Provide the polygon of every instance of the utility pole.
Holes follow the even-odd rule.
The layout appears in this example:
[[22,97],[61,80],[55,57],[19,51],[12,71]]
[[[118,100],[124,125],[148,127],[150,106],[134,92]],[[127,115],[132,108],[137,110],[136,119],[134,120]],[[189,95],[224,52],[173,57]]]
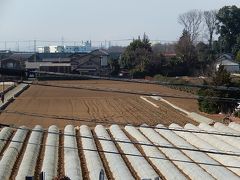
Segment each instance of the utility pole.
[[61,45],[64,46],[64,37],[62,35],[61,40]]
[[4,89],[5,91],[4,84],[4,76],[2,74],[2,89],[1,100],[3,104],[4,102]]
[[19,52],[19,41],[15,42],[17,43],[17,52]]
[[34,62],[36,62],[36,47],[37,43],[36,45],[36,40],[34,40]]
[[[37,63],[36,60],[37,62],[36,57],[36,45],[37,43],[35,39],[34,41],[34,60],[35,64]],[[35,74],[36,80],[38,76],[38,72],[35,72]]]
[[7,50],[7,41],[5,41],[5,50]]

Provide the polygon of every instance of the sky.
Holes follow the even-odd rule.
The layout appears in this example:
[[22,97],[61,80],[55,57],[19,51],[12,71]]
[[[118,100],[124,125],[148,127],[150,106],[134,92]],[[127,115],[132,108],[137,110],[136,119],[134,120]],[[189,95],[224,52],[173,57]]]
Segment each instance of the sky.
[[38,40],[60,41],[61,39],[67,41],[74,41],[89,40],[96,41],[128,39],[136,38],[145,32],[151,40],[157,40],[176,41],[179,37],[183,28],[177,21],[178,15],[193,9],[205,10],[218,9],[226,5],[236,5],[240,8],[240,0],[117,0],[31,0],[0,0],[0,41],[21,41],[37,39]]

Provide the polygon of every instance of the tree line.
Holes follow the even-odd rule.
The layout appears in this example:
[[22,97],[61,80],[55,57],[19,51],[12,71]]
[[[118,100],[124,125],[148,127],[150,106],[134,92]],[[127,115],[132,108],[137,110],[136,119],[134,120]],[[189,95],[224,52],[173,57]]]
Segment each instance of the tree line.
[[[181,35],[176,43],[166,44],[158,44],[152,45],[147,35],[145,33],[142,38],[139,37],[131,42],[130,45],[125,48],[119,62],[112,61],[111,66],[115,67],[114,70],[115,75],[120,69],[120,67],[129,71],[133,78],[142,78],[147,75],[152,76],[159,74],[166,76],[197,75],[207,75],[212,77],[212,81],[204,83],[215,86],[240,86],[237,84],[232,82],[230,74],[221,65],[216,73],[214,65],[216,62],[217,57],[224,53],[231,53],[234,59],[240,62],[240,9],[236,6],[226,6],[218,10],[203,11],[197,10],[193,10],[179,15],[178,22],[184,28]],[[240,98],[240,92],[218,90],[202,88],[198,91],[198,95],[205,98],[199,98],[199,108],[200,110],[208,113],[233,112],[237,104],[237,101],[225,102],[217,99],[213,100],[207,97],[217,97]],[[165,52],[173,52],[172,55]],[[215,41],[213,37],[218,37]]]
[[[179,39],[176,43],[164,44],[156,44],[152,45],[147,35],[145,33],[142,38],[139,37],[131,42],[125,49],[120,59],[119,64],[111,62],[112,66],[120,66],[124,69],[128,70],[133,76],[139,77],[143,77],[146,75],[154,76],[156,74],[160,74],[168,76],[193,75],[207,75],[212,74],[213,66],[217,57],[223,53],[231,53],[236,60],[240,61],[240,9],[236,6],[226,6],[218,10],[204,11],[194,10],[178,15],[178,23],[182,25],[183,29],[182,33]],[[166,49],[170,49],[176,56],[170,56],[166,55]],[[217,40],[213,39],[218,36]],[[118,70],[121,68],[114,68]]]

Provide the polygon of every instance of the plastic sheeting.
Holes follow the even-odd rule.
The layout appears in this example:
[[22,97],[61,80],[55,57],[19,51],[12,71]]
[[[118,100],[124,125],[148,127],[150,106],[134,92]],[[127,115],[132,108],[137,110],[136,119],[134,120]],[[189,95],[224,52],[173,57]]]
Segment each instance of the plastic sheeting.
[[141,145],[141,147],[143,150],[146,156],[149,156],[149,159],[155,166],[163,176],[167,179],[175,179],[180,178],[178,179],[183,179],[183,177],[182,176],[176,177],[176,173],[179,173],[179,171],[173,163],[167,159],[167,158],[164,154],[159,151],[159,149],[153,146],[151,146],[152,144],[149,140],[134,127],[130,126],[125,126],[125,130],[134,138],[136,139],[136,141],[146,144],[147,145]]
[[[88,175],[91,180],[99,180],[99,175],[102,169],[103,171],[104,169],[104,168],[96,147],[91,131],[88,126],[84,125],[83,124],[80,128],[80,134],[82,137],[81,136],[82,145],[84,156],[86,160],[86,163],[88,171]],[[104,179],[107,179],[105,171],[104,172]]]
[[152,179],[159,178],[159,176],[154,170],[151,166],[141,154],[138,150],[131,142],[129,139],[120,128],[118,125],[112,125],[109,129],[111,133],[115,140],[128,142],[130,143],[118,142],[117,142],[124,154],[133,154],[137,156],[126,155],[126,156],[128,160],[140,179]]
[[7,142],[7,141],[10,137],[12,135],[13,131],[12,129],[8,127],[5,127],[1,130],[0,135],[0,153],[2,151],[4,147]]
[[236,131],[240,132],[240,124],[234,123],[236,122],[231,122],[229,125],[229,127],[235,130]]
[[[233,133],[231,134],[236,134],[237,136],[237,132],[226,126],[220,123],[219,124],[215,124],[214,127],[214,128],[206,124],[200,124],[199,127],[201,129],[209,132],[224,133],[224,132],[229,134]],[[234,148],[238,148],[236,149],[234,149],[240,153],[240,139],[236,137],[220,135],[212,135],[214,136],[221,140],[225,141],[224,142],[229,144],[230,145],[236,147]]]
[[37,125],[33,130],[29,139],[24,155],[19,168],[17,175],[15,179],[17,180],[21,180],[26,178],[26,176],[34,176],[35,168],[39,152],[40,148],[41,140],[42,142],[43,129],[41,126]]
[[28,131],[25,126],[21,126],[20,129],[18,129],[13,138],[7,149],[4,153],[2,158],[0,162],[0,179],[2,180],[6,180],[10,179],[11,173],[16,160],[22,148],[23,143],[26,137]]
[[[197,136],[204,140],[207,140],[207,142],[216,148],[222,151],[229,152],[229,151],[233,154],[235,153],[240,155],[240,150],[229,144],[225,142],[210,134],[204,133],[193,133]],[[215,130],[208,126],[210,125],[205,124],[201,123],[200,126],[202,130],[208,131],[210,132]],[[185,128],[189,129],[198,130],[198,131],[201,129],[191,124],[187,124],[186,123]],[[234,157],[240,160],[240,157],[234,156],[232,157]]]
[[[95,132],[98,138],[107,139],[105,140],[99,140],[100,143],[104,152],[105,150],[104,154],[111,172],[112,172],[113,177],[117,180],[123,180],[121,179],[128,180],[132,180],[134,179],[132,175],[122,158],[117,149],[115,145],[112,141],[105,141],[107,140],[111,140],[111,139],[105,128],[101,125],[97,125],[95,128]],[[111,153],[108,153],[109,152]]]
[[[203,140],[192,133],[190,132],[179,131],[175,131],[173,130],[177,135],[183,138],[189,142],[191,144],[201,150],[215,152],[217,153],[207,153],[208,155],[219,162],[224,165],[233,172],[237,174],[238,175],[240,175],[240,169],[238,168],[233,168],[236,167],[240,167],[240,163],[237,159],[233,157],[228,155],[225,155],[217,154],[218,152],[222,152],[218,150],[218,149],[211,145],[207,142],[207,139]],[[184,130],[183,128],[176,124],[172,124],[168,127],[178,130]]]
[[[140,131],[153,142],[157,145],[169,147],[170,148],[159,147],[160,150],[170,159],[172,159],[176,161],[172,161],[178,168],[182,170],[186,175],[192,179],[213,179],[212,177],[201,168],[198,165],[194,164],[192,160],[180,151],[181,150],[174,149],[174,146],[152,129],[142,126],[141,128],[140,126]],[[187,162],[191,162],[193,163],[185,163]],[[170,131],[166,131],[169,133],[170,133]]]
[[[194,151],[195,150],[197,150],[197,148],[192,145],[188,142],[182,138],[178,136],[178,135],[171,131],[162,129],[162,128],[166,128],[162,125],[158,125],[155,127],[160,128],[155,130],[170,142],[177,147],[182,148],[192,149],[193,151],[185,150],[182,150],[185,154],[201,167],[207,171],[205,172],[207,172],[215,178],[220,180],[224,180],[228,178],[232,179],[237,178],[236,175],[226,168],[219,165],[221,164],[211,158],[206,154],[202,152]],[[192,172],[195,173],[195,172],[196,171]]]
[[49,127],[48,131],[48,135],[46,140],[44,157],[43,161],[42,170],[45,174],[45,179],[48,180],[52,180],[53,178],[57,176],[58,162],[58,155],[59,137],[59,130],[57,126],[53,125]]
[[78,153],[78,149],[76,139],[76,133],[73,125],[67,125],[64,130],[64,165],[65,175],[71,179],[72,180],[82,180],[82,172],[80,164],[80,161]]

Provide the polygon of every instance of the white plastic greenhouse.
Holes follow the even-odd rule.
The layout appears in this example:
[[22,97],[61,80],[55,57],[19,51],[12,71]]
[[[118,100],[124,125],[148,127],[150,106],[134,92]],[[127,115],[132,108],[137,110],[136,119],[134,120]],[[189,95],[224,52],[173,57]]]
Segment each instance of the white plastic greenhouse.
[[49,127],[48,132],[46,143],[45,151],[42,168],[42,172],[44,172],[46,180],[51,180],[55,177],[57,176],[58,160],[58,155],[59,137],[59,130],[57,126],[53,125]]
[[37,125],[33,130],[29,139],[25,153],[21,162],[20,167],[18,171],[18,173],[15,179],[17,180],[21,180],[25,178],[27,176],[34,176],[35,168],[38,156],[39,150],[40,150],[40,146],[42,139],[43,130],[41,126]]
[[229,125],[229,127],[239,132],[240,132],[240,124],[234,123],[236,122],[231,122]]
[[177,147],[182,148],[183,148],[182,151],[190,158],[201,167],[205,170],[211,175],[215,178],[220,180],[224,180],[229,177],[231,177],[231,179],[237,178],[237,176],[229,170],[227,168],[220,166],[222,165],[204,153],[203,152],[184,150],[185,148],[190,149],[197,150],[197,148],[192,145],[188,142],[182,138],[180,137],[172,131],[170,131],[163,128],[167,128],[164,126],[159,124],[155,127],[159,128],[155,130],[171,143]]
[[[104,168],[102,162],[98,153],[97,150],[91,131],[89,127],[85,125],[82,125],[80,128],[80,134],[82,137],[81,136],[82,145],[84,156],[86,160],[86,163],[88,171],[88,175],[91,180],[98,180],[99,178],[100,171],[105,169]],[[104,172],[104,176],[107,180],[105,171]],[[88,137],[90,138],[87,138]],[[90,150],[92,151],[89,151]]]
[[[143,126],[144,127],[140,127],[141,132],[153,142],[154,142],[154,144],[161,146],[166,146],[164,147],[159,147],[159,148],[168,158],[172,159],[174,164],[175,164],[188,176],[192,179],[213,179],[209,174],[197,165],[189,158],[179,150],[173,148],[174,146],[161,136],[155,131],[153,129],[147,128]],[[192,162],[190,163],[185,163],[187,162]],[[169,132],[167,131],[166,131],[167,133]],[[164,148],[167,147],[169,148]]]
[[76,139],[76,134],[75,129],[73,125],[67,125],[64,130],[64,165],[65,175],[71,179],[72,180],[82,180],[82,172],[81,168],[80,161]]
[[[98,138],[102,138],[107,140],[100,140],[99,140],[102,147],[103,151],[106,151],[104,154],[108,163],[110,169],[114,178],[117,180],[123,179],[126,180],[132,180],[134,179],[125,163],[122,158],[120,154],[118,154],[119,152],[113,142],[109,141],[105,141],[108,140],[112,140],[111,139],[105,128],[101,125],[97,125],[95,128],[95,132]],[[107,152],[111,152],[112,153],[107,153]]]
[[[31,176],[35,179],[39,179],[40,171],[46,180],[51,180],[60,176],[66,176],[72,180],[79,180],[86,179],[97,180],[101,179],[132,180],[136,179],[143,180],[155,180],[166,179],[171,180],[202,179],[216,179],[223,180],[228,179],[235,180],[240,179],[240,163],[238,143],[240,134],[238,130],[239,125],[235,123],[230,123],[229,127],[219,123],[215,123],[214,127],[202,123],[199,127],[189,124],[183,128],[176,124],[172,124],[168,127],[159,124],[155,127],[150,127],[145,124],[139,127],[128,125],[124,127],[117,125],[111,125],[107,127],[100,125],[93,127],[85,125],[78,126],[68,125],[61,129],[54,125],[44,129],[40,126],[36,126],[32,129],[29,129],[24,126],[20,127],[6,127],[1,129],[0,134],[0,180],[19,179],[24,180],[27,176]],[[228,136],[220,135],[227,132]]]
[[0,152],[1,152],[7,142],[7,139],[8,141],[11,135],[12,135],[13,131],[12,129],[8,127],[5,127],[1,130],[0,135],[0,141],[1,139],[0,144]]
[[[130,144],[131,142],[118,125],[113,125],[109,128],[111,133],[115,140],[120,141],[125,141],[122,143],[123,142],[118,142],[118,144],[123,152],[123,153],[128,154],[133,154],[137,156],[126,155],[127,158],[140,179],[154,179],[159,177],[158,174],[157,174],[146,160],[145,158],[141,156],[141,154],[137,148],[132,144]],[[129,142],[130,143],[125,143],[125,142]]]
[[9,180],[11,175],[12,170],[15,163],[22,148],[23,143],[26,137],[28,131],[25,126],[21,126],[20,129],[18,129],[13,138],[11,143],[10,143],[8,147],[4,153],[2,158],[0,162],[0,179],[3,180]]
[[[219,162],[224,165],[233,172],[237,174],[238,175],[240,175],[240,169],[238,168],[233,168],[236,167],[240,167],[240,163],[237,158],[227,155],[216,154],[221,151],[211,145],[207,142],[207,139],[203,140],[192,133],[191,132],[175,131],[173,130],[177,135],[185,139],[186,140],[194,146],[201,150],[214,152],[212,153],[207,153],[207,155],[208,155]],[[168,127],[173,128],[174,128],[177,130],[183,130],[183,128],[176,124],[172,124]],[[215,152],[217,153],[214,153]]]
[[[216,125],[217,128],[212,127],[207,124],[206,124],[203,123],[199,125],[199,128],[208,132],[213,132],[222,133],[220,132],[225,133],[223,132],[230,134],[234,134],[234,132],[237,136],[237,132],[226,126],[224,128],[224,125],[220,123]],[[230,145],[235,147],[237,149],[234,149],[240,153],[240,139],[236,137],[231,136],[219,135],[212,135],[214,136],[221,140],[225,141],[224,142],[229,144]],[[222,130],[219,130],[220,129]]]
[[[240,150],[229,144],[217,138],[210,134],[206,133],[193,133],[197,136],[204,140],[207,140],[207,142],[219,150],[227,152],[231,152],[233,154],[240,155]],[[195,126],[191,124],[186,124],[185,127],[187,129],[197,130],[197,131],[201,130],[200,128]],[[210,131],[211,127],[207,127],[209,126],[206,124],[201,124],[202,130],[206,130]],[[240,160],[240,157],[236,156],[231,156],[235,158],[236,158]]]
[[[125,130],[134,138],[136,139],[136,141],[146,144],[147,145],[141,145],[141,147],[143,150],[146,156],[149,156],[149,160],[153,163],[162,175],[163,176],[167,179],[175,179],[177,178],[182,179],[186,179],[181,177],[183,177],[179,171],[173,163],[167,159],[165,155],[161,152],[160,152],[158,148],[154,147],[150,141],[134,127],[132,126],[125,126]],[[168,170],[171,169],[171,171]]]

